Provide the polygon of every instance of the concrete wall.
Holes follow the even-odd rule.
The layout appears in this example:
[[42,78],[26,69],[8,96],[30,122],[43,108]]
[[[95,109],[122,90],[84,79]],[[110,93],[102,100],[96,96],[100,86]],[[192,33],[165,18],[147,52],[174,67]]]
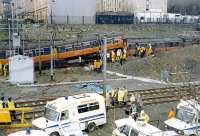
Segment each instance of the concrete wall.
[[53,4],[51,0],[49,0],[48,7],[48,14],[49,24],[51,21],[51,12],[52,14],[52,19],[53,23],[61,24],[65,23],[66,24],[93,24],[95,23],[96,5],[96,0],[56,0],[55,4],[54,2]]

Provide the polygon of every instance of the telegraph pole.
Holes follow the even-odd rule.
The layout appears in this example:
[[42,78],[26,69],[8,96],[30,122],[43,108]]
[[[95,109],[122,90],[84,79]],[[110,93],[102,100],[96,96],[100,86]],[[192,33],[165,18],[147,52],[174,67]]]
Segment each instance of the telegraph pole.
[[52,32],[51,35],[51,45],[50,43],[51,47],[50,46],[51,54],[51,81],[55,80],[54,79],[54,74],[53,67],[54,63],[53,65],[54,60],[53,62],[54,57],[53,48],[54,44],[53,46],[54,42],[53,43],[54,38],[54,32]]
[[38,42],[39,54],[39,75],[41,75],[42,71],[41,64],[42,66],[41,61],[41,31],[39,31],[39,38]]
[[14,33],[14,3],[11,3],[11,8],[12,20],[12,33]]
[[107,76],[106,78],[107,64],[107,37],[108,36],[104,35],[104,40],[103,53],[104,51],[103,60],[103,64],[104,78],[103,77],[104,84],[103,82],[104,86],[104,91],[105,97],[107,92],[106,89],[106,82]]

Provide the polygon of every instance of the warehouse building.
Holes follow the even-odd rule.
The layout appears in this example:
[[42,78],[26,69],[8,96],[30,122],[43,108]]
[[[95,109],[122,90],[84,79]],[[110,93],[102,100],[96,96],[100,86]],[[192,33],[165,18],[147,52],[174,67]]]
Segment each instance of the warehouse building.
[[58,0],[55,2],[53,2],[50,0],[48,6],[48,21],[49,23],[64,24],[95,24],[96,5],[96,0]]
[[28,18],[31,19],[38,21],[51,23],[62,24],[93,24],[95,23],[96,5],[96,0],[72,0],[74,1],[68,0],[13,0],[18,17],[19,16],[24,19]]
[[132,13],[145,12],[156,12],[167,13],[167,0],[97,0],[97,12],[128,12]]

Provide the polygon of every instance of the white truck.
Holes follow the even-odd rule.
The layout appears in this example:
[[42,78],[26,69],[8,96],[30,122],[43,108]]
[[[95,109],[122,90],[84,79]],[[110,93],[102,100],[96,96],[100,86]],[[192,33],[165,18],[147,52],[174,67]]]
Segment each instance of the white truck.
[[166,120],[165,123],[167,128],[172,130],[176,130],[179,134],[184,135],[191,136],[195,136],[200,135],[200,106],[198,102],[194,100],[182,100],[177,106],[176,113],[176,117],[171,119]]
[[134,119],[130,118],[127,118],[118,120],[115,121],[116,129],[113,131],[112,136],[179,136],[173,131],[163,131],[147,123],[139,121],[135,121]]
[[107,122],[106,117],[106,112],[105,101],[104,97],[96,93],[84,93],[86,94],[77,95],[66,97],[59,98],[53,101],[47,103],[45,107],[45,113],[44,117],[39,118],[35,120],[33,120],[32,124],[36,127],[45,131],[51,136],[58,136],[63,135],[63,133],[60,128],[67,128],[71,122],[76,121],[80,122],[81,131],[82,130],[88,129],[90,131],[94,131],[96,127],[104,124]]

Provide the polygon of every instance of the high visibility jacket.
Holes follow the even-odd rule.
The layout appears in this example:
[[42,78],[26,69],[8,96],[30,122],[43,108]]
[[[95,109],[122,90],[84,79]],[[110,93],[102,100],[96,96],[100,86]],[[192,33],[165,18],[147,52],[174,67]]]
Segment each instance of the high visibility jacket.
[[110,53],[107,53],[107,57],[109,60],[110,56]]
[[147,54],[148,56],[152,54],[153,54],[153,52],[152,48],[150,48],[147,50]]
[[96,62],[96,67],[97,69],[101,68],[101,62]]
[[120,57],[121,55],[121,50],[119,48],[117,51],[117,56]]
[[146,123],[149,123],[150,119],[151,118],[147,115],[149,114],[146,114],[140,118],[144,119],[145,124]]
[[0,65],[0,74],[2,74],[3,69],[3,65],[1,63]]
[[95,60],[94,65],[95,70],[97,67],[97,62]]
[[176,112],[174,111],[169,111],[168,115],[168,119],[175,118],[176,114]]
[[15,108],[15,105],[13,101],[9,102],[8,103],[8,108]]
[[116,57],[115,56],[115,52],[113,50],[111,53],[112,58]]
[[118,100],[119,102],[123,102],[124,101],[125,91],[120,89],[118,93]]
[[117,93],[115,89],[112,89],[111,96],[112,97],[116,97],[117,95]]
[[4,103],[1,99],[0,101],[0,108],[3,108],[3,103]]

